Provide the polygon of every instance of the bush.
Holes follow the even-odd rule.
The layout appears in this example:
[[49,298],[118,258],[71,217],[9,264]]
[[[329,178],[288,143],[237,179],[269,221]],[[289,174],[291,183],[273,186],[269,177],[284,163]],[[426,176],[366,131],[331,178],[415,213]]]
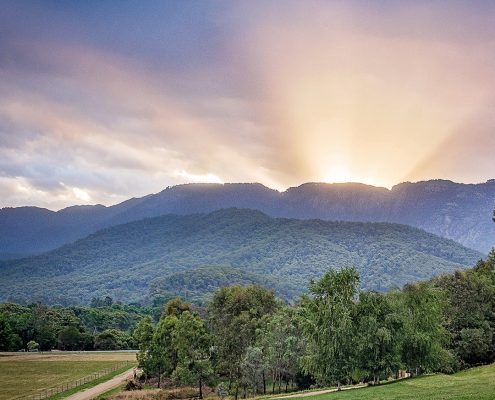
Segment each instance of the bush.
[[132,380],[128,380],[125,386],[125,391],[129,391],[142,390],[144,386],[143,385],[142,383],[135,379],[130,379]]

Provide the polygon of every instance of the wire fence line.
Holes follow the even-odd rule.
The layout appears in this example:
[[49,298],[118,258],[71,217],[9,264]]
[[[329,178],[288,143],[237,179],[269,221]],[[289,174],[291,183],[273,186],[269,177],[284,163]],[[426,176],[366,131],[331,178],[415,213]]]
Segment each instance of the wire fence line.
[[102,377],[110,374],[114,372],[127,366],[135,365],[136,363],[132,361],[128,360],[112,366],[105,369],[72,381],[51,388],[41,389],[36,393],[15,398],[15,400],[41,400],[50,398],[50,397],[69,390],[78,387],[96,380]]

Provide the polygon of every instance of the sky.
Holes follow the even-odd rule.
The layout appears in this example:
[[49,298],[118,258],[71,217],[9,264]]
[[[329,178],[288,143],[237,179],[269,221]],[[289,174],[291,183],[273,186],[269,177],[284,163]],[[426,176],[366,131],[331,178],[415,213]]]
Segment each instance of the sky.
[[194,182],[258,182],[278,190],[308,182],[360,182],[389,188],[400,182],[440,178],[469,183],[482,182],[495,177],[495,2],[485,1],[192,1],[0,1],[0,207],[31,205],[56,209],[75,204],[114,204],[126,199],[157,192],[171,185]]

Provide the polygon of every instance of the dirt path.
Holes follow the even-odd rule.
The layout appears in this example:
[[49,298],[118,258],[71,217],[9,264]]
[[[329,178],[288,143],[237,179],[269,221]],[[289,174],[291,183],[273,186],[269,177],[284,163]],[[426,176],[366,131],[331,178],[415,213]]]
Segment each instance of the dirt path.
[[[335,392],[339,389],[335,388],[332,388],[334,389],[327,389],[318,391],[314,391],[301,393],[297,393],[289,395],[282,396],[276,397],[271,398],[271,400],[281,399],[296,398],[307,397],[319,395],[329,393]],[[346,386],[341,388],[341,390],[347,390],[365,387],[367,386],[366,384],[362,384],[360,385]]]
[[65,398],[65,400],[89,400],[118,386],[122,383],[129,379],[133,377],[134,367],[129,370],[107,381],[90,388],[83,390]]

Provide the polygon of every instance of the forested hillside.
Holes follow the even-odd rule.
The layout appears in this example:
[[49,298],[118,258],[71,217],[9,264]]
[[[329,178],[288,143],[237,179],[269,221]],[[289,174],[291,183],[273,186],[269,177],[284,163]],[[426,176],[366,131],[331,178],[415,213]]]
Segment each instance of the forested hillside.
[[[185,293],[199,301],[218,287],[230,283],[257,283],[261,281],[276,290],[279,296],[292,299],[307,289],[308,280],[320,277],[329,268],[355,266],[360,274],[362,288],[383,290],[471,265],[483,256],[479,253],[463,247],[457,243],[405,225],[382,223],[337,222],[274,218],[253,210],[226,209],[208,214],[158,217],[108,228],[79,241],[42,255],[0,263],[0,301],[13,301],[22,303],[40,301],[46,304],[73,304],[88,303],[93,296],[110,296],[116,300],[127,302],[152,302],[153,298]],[[236,269],[224,268],[197,268],[202,266],[236,267]]]
[[185,215],[195,213],[203,213],[231,207],[257,209],[271,216],[291,218],[315,218],[329,220],[393,222],[414,226],[456,241],[468,247],[487,253],[495,243],[495,226],[491,223],[490,216],[495,203],[495,179],[482,184],[462,184],[441,180],[399,184],[390,190],[361,184],[324,184],[310,183],[279,192],[258,184],[194,184],[171,187],[157,194],[129,200],[111,207],[97,206],[72,207],[56,212],[33,207],[7,208],[0,210],[0,259],[12,258],[44,252],[84,237],[103,228],[144,218],[172,214]]

